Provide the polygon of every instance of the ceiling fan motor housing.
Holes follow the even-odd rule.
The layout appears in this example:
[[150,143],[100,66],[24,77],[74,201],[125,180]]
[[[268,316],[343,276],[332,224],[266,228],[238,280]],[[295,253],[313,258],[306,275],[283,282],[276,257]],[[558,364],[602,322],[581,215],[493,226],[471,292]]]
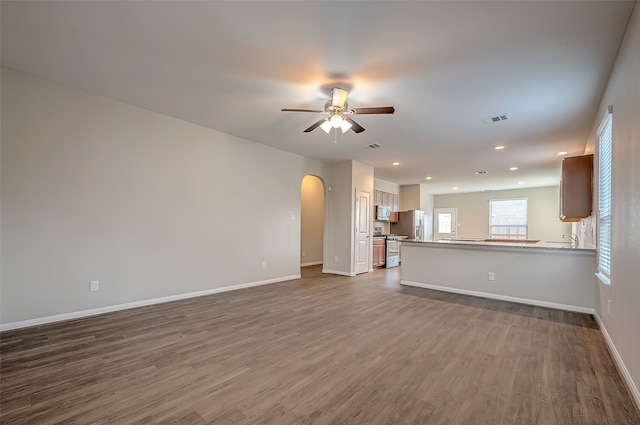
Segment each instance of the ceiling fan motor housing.
[[331,98],[325,102],[324,106],[324,110],[329,113],[348,113],[348,104],[345,100],[344,105],[342,108],[335,106],[333,106],[333,102]]

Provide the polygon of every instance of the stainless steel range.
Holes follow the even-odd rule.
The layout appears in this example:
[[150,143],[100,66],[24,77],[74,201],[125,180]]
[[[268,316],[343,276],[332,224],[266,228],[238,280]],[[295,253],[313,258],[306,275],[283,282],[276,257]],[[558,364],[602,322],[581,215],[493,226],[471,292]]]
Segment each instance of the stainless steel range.
[[398,236],[394,235],[386,235],[385,266],[386,268],[395,267],[399,266],[399,240]]

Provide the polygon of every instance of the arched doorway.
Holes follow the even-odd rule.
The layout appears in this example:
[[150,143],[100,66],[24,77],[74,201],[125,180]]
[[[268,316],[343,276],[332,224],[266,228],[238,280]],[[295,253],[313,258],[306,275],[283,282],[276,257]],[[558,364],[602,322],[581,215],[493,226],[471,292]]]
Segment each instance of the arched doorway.
[[325,213],[325,200],[324,185],[321,179],[312,175],[306,175],[303,179],[301,185],[301,206],[300,223],[301,227],[300,256],[300,263],[301,267],[317,265],[323,264],[324,229]]

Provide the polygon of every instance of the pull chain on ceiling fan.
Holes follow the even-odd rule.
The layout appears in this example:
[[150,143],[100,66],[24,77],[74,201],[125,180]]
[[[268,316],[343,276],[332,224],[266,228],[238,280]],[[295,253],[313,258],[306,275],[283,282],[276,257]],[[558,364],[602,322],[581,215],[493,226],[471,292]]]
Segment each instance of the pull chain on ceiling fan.
[[357,133],[362,133],[365,129],[351,118],[350,115],[361,114],[393,114],[395,110],[394,106],[382,107],[349,108],[347,101],[348,91],[337,87],[332,89],[332,98],[326,101],[323,110],[301,109],[284,108],[280,111],[295,112],[307,112],[324,114],[329,116],[320,120],[309,127],[303,132],[310,132],[319,127],[328,134],[333,127],[336,131],[339,127],[344,134],[350,129]]

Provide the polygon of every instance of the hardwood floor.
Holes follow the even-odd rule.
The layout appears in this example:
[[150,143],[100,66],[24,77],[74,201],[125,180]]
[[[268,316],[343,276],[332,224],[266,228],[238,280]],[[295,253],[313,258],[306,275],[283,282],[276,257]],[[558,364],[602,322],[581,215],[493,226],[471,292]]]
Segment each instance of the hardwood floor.
[[380,270],[353,278],[322,274],[319,266],[303,269],[303,279],[113,313],[40,327],[5,332],[0,335],[1,424],[314,424],[475,424],[549,424],[639,425],[640,418],[621,380],[593,319],[587,315],[399,286],[399,269]]

